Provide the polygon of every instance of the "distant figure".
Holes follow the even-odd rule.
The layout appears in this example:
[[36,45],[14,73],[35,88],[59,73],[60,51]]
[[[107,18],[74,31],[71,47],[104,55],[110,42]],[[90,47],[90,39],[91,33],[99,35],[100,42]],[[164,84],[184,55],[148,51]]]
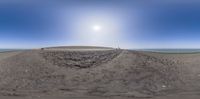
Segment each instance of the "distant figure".
[[120,49],[119,45],[117,49]]
[[120,49],[119,45],[116,49],[116,50],[120,50]]

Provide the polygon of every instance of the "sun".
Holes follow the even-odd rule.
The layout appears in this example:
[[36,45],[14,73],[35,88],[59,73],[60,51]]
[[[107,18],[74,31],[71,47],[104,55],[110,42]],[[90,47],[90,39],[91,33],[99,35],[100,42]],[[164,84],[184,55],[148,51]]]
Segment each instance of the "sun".
[[95,25],[91,28],[95,31],[99,31],[103,28],[99,25]]

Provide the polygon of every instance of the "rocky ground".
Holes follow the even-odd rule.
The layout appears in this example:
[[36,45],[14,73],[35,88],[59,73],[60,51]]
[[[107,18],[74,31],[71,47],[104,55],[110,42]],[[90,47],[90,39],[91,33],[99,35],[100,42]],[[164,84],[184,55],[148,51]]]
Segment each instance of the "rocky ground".
[[[11,52],[0,53],[0,98],[9,99],[22,99],[23,97],[26,99],[64,99],[68,98],[71,99],[103,99],[101,98],[110,99],[110,98],[117,99],[136,99],[138,98],[143,99],[147,98],[160,99],[168,99],[166,98],[178,99],[182,97],[186,99],[187,95],[191,96],[195,99],[198,95],[200,77],[199,74],[200,68],[198,67],[200,62],[200,54],[167,54],[147,52],[132,51],[130,50],[115,49],[95,50],[56,50],[46,49],[42,49],[25,51]],[[196,94],[188,93],[192,92]]]

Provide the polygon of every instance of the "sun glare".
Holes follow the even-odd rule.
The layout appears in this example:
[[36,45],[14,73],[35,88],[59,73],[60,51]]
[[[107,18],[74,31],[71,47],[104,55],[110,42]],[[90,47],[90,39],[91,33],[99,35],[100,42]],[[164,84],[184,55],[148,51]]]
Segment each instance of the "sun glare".
[[85,45],[104,46],[111,46],[116,47],[117,42],[122,39],[123,22],[125,22],[120,20],[121,19],[121,15],[119,15],[120,17],[117,17],[118,13],[117,16],[115,13],[107,12],[93,12],[87,11],[89,12],[81,13],[83,12],[78,13],[72,22],[71,26],[70,31],[72,35],[71,36],[76,45]]
[[100,31],[101,30],[101,26],[97,25],[94,25],[93,28],[94,31]]

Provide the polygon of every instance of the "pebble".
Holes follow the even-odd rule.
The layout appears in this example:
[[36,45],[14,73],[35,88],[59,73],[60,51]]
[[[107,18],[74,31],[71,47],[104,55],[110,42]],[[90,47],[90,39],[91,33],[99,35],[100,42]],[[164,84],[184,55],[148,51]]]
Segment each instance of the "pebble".
[[166,86],[164,85],[162,85],[162,88],[166,88]]
[[25,70],[25,72],[28,72],[28,70]]

